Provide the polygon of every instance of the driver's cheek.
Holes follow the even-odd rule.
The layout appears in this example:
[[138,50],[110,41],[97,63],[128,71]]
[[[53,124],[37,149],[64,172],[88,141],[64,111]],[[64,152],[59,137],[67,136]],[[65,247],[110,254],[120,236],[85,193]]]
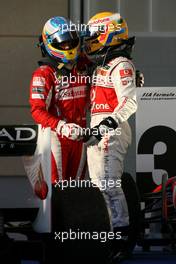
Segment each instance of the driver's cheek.
[[72,47],[72,45],[70,44],[65,44],[67,43],[61,45],[61,47],[62,49],[67,50],[71,49]]
[[67,44],[64,48],[65,50],[69,50],[70,48],[69,44],[68,46]]

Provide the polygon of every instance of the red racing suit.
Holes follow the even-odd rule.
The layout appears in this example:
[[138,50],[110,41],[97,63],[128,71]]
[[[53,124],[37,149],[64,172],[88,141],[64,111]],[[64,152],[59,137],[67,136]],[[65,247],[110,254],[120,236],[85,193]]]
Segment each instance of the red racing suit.
[[95,127],[105,118],[109,116],[116,120],[119,125],[114,133],[105,133],[105,134],[99,143],[88,147],[88,166],[90,177],[93,183],[99,186],[103,193],[108,207],[110,209],[113,227],[128,225],[129,221],[128,216],[128,210],[126,200],[122,189],[119,185],[119,181],[121,178],[123,171],[123,162],[129,146],[131,142],[131,130],[127,121],[130,116],[137,110],[136,95],[136,82],[135,69],[131,61],[124,57],[118,57],[103,66],[97,67],[95,70],[92,78],[92,82],[90,94],[91,100],[91,127]]
[[43,65],[34,71],[30,86],[30,99],[31,113],[34,120],[37,124],[41,124],[43,128],[50,127],[51,129],[51,140],[52,162],[52,184],[60,180],[79,179],[84,177],[86,169],[86,150],[82,141],[74,141],[57,134],[56,129],[59,121],[62,120],[68,123],[74,123],[82,127],[86,127],[86,110],[88,102],[86,79],[84,75],[80,75],[75,66],[66,76],[60,71],[49,65]]

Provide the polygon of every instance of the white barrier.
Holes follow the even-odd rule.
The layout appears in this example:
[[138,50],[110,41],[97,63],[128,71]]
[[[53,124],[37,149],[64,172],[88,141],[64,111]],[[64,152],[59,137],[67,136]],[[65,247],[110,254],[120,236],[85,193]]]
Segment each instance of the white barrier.
[[24,166],[29,180],[32,186],[33,190],[35,189],[35,185],[37,181],[41,176],[41,174],[43,178],[46,182],[48,187],[48,191],[47,196],[44,200],[39,199],[39,210],[38,215],[33,224],[33,227],[35,231],[42,233],[46,233],[51,232],[51,196],[52,192],[51,185],[51,145],[50,128],[42,129],[40,125],[39,124],[38,131],[37,146],[35,152],[33,156],[24,156],[23,159]]

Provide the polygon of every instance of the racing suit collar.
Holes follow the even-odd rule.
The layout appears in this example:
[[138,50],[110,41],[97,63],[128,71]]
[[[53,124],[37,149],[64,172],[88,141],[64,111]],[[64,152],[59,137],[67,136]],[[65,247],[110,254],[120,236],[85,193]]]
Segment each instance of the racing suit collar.
[[57,72],[56,73],[62,74],[64,76],[69,76],[70,70],[65,67],[65,64],[56,62],[56,61],[51,59],[48,57],[43,57],[45,58],[41,58],[38,62],[39,67],[40,66],[45,65],[47,65],[53,68],[55,68],[53,69]]
[[63,63],[59,63],[54,60],[52,60],[52,59],[48,57],[43,57],[45,58],[41,58],[38,62],[38,64],[39,66],[46,65],[53,67],[56,71],[59,69],[63,68],[64,66],[64,64]]
[[135,37],[132,37],[127,40],[124,41],[121,46],[116,47],[118,46],[106,47],[101,51],[100,52],[100,53],[95,56],[95,60],[96,66],[103,66],[111,61],[111,60],[121,56],[127,58],[131,60],[132,59],[131,55],[132,51],[135,41]]

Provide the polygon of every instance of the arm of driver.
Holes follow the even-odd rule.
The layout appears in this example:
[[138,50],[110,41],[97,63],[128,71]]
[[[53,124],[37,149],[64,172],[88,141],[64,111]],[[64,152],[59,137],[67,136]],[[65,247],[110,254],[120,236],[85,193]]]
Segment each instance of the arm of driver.
[[30,98],[29,100],[31,108],[31,113],[33,118],[35,122],[40,124],[44,127],[51,127],[52,130],[55,130],[57,126],[60,119],[49,113],[48,109],[50,106],[52,99],[53,93],[52,88],[53,90],[53,86],[49,77],[39,68],[33,73],[32,79],[30,85]]
[[136,92],[136,80],[135,69],[133,65],[130,61],[126,61],[118,64],[115,68],[112,73],[112,79],[114,84],[115,90],[118,100],[118,105],[115,109],[111,116],[119,123],[121,123],[127,121],[130,116],[134,113],[135,113],[137,109]]

